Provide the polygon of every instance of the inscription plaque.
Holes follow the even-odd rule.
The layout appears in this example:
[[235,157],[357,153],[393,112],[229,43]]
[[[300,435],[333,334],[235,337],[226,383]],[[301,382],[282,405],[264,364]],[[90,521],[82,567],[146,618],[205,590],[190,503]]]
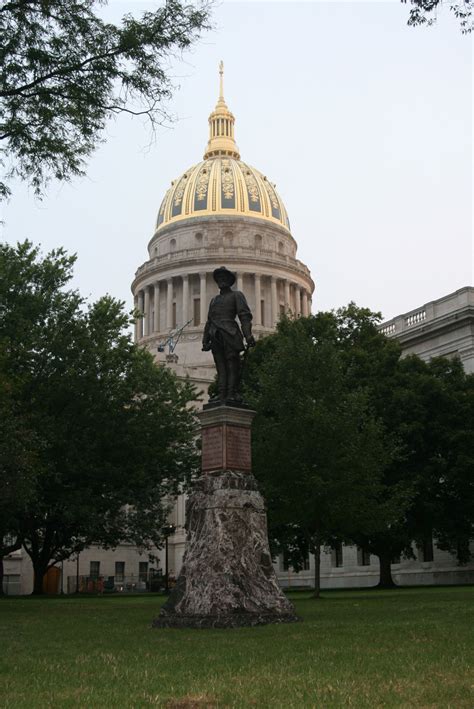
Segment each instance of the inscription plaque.
[[217,426],[210,427],[202,429],[202,471],[217,470],[222,469],[224,464],[223,455],[223,436],[224,432],[222,424]]
[[250,428],[245,428],[237,426],[227,426],[226,445],[226,467],[237,470],[251,470],[251,439]]

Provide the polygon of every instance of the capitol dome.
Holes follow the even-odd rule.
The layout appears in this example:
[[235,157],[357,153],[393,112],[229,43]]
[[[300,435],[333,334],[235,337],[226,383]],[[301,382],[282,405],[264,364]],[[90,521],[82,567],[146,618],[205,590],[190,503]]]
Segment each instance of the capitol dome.
[[[214,215],[247,216],[265,220],[283,227],[289,231],[289,222],[285,207],[273,184],[260,172],[236,157],[231,157],[224,152],[207,158],[189,169],[178,179],[173,181],[162,202],[156,224],[157,231],[168,225],[188,218]],[[212,137],[210,141],[212,147]]]
[[256,338],[272,333],[280,317],[286,313],[295,317],[309,314],[314,286],[309,269],[296,258],[297,244],[291,233],[285,207],[272,182],[263,174],[242,160],[234,136],[235,118],[227,106],[223,94],[223,67],[221,63],[219,97],[215,108],[209,116],[209,137],[203,159],[173,181],[162,202],[152,236],[148,244],[148,260],[137,269],[132,286],[136,307],[144,316],[135,323],[135,338],[152,352],[158,361],[173,367],[179,377],[187,377],[203,391],[214,377],[214,363],[209,353],[201,351],[201,341],[211,299],[218,291],[213,275],[214,269],[224,265],[235,274],[236,288],[245,294],[253,315],[253,331]]

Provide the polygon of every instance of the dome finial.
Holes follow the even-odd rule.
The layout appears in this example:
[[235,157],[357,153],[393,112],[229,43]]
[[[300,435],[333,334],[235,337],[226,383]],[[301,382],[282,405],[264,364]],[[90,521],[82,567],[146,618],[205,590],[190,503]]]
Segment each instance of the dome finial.
[[238,148],[235,142],[234,135],[234,130],[235,118],[226,105],[224,98],[223,84],[224,64],[222,60],[219,63],[219,75],[220,77],[219,96],[216,107],[209,117],[210,134],[204,157],[204,159],[220,155],[232,157],[240,159]]
[[224,63],[222,59],[219,64],[220,84],[219,101],[224,101],[223,79],[224,71]]

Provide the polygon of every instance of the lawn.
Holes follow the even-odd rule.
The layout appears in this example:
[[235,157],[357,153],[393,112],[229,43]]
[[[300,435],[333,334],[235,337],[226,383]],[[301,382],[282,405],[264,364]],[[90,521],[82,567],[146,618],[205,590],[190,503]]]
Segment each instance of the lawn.
[[301,623],[229,630],[198,630],[150,629],[150,623],[163,600],[158,596],[53,598],[10,598],[0,600],[0,707],[163,707],[167,708],[242,707],[433,707],[472,708],[474,704],[474,588],[470,587],[400,589],[392,591],[352,591],[326,592],[320,601],[311,600],[308,594],[292,594]]

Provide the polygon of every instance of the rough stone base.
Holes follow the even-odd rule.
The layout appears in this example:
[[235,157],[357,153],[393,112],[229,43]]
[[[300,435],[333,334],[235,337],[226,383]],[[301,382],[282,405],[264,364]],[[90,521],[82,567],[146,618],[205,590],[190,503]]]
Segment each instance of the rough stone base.
[[298,620],[293,607],[280,588],[273,567],[269,549],[265,508],[254,477],[248,473],[227,471],[200,476],[186,506],[187,532],[186,550],[181,571],[175,587],[153,623],[154,627],[223,628],[250,626],[272,623],[293,622]]

